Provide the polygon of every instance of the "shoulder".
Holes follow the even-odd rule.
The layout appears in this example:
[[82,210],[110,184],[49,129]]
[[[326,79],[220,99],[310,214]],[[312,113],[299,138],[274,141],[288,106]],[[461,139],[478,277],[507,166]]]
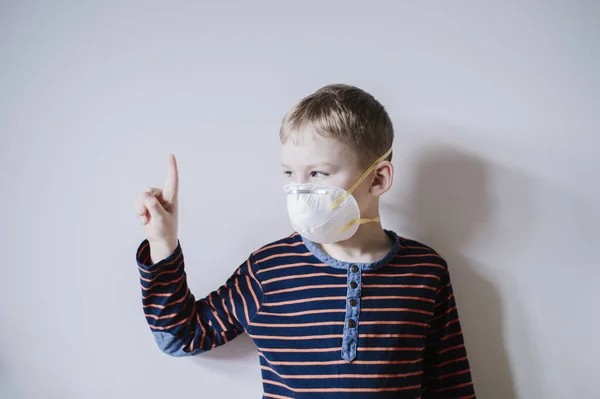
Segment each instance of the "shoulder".
[[251,260],[256,263],[256,262],[260,263],[273,257],[287,254],[292,255],[299,253],[305,253],[307,250],[301,237],[298,233],[294,233],[279,240],[271,242],[259,248],[251,254]]
[[445,271],[449,270],[446,260],[433,248],[425,244],[415,240],[403,237],[399,237],[399,248],[396,257],[411,263],[422,264],[428,264],[436,267]]

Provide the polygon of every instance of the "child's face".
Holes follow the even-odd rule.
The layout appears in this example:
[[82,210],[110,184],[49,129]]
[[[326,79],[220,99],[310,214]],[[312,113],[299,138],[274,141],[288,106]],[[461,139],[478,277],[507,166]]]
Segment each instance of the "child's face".
[[[298,135],[290,137],[282,146],[282,163],[284,178],[284,184],[293,183],[311,183],[339,187],[347,190],[358,180],[364,171],[360,167],[358,155],[348,146],[333,138],[322,136],[313,131],[305,131]],[[370,186],[371,179],[367,178],[353,193],[361,209],[361,213],[370,206],[369,201]]]

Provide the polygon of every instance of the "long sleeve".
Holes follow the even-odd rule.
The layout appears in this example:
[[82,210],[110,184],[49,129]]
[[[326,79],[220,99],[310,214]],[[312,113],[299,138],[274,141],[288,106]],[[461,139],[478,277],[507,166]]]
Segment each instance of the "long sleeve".
[[187,356],[201,353],[226,343],[243,332],[259,309],[263,300],[262,288],[255,271],[251,256],[238,267],[222,286],[202,299],[196,300],[188,287],[184,265],[184,258],[180,243],[171,255],[155,264],[151,264],[149,243],[145,239],[137,249],[136,258],[140,275],[143,309],[150,329],[160,349],[167,354],[174,356]]
[[434,314],[428,329],[426,352],[424,362],[423,399],[461,398],[466,399],[476,398],[474,390],[468,359],[449,273],[447,269],[440,280],[440,284],[436,294]]

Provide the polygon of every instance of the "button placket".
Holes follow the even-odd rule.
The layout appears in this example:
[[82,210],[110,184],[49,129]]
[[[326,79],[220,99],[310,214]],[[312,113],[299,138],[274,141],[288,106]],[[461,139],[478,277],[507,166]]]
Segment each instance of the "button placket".
[[348,268],[347,285],[346,312],[343,333],[343,338],[341,354],[342,358],[349,362],[353,360],[356,356],[356,352],[358,340],[358,329],[360,309],[361,286],[362,274],[361,268],[357,265],[353,264]]

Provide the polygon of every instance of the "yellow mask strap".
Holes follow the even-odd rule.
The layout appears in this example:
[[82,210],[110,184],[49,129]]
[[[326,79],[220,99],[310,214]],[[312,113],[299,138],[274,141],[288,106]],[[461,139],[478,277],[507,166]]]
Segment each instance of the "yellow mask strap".
[[355,219],[349,222],[347,225],[340,229],[341,234],[342,233],[349,229],[352,225],[356,223],[360,225],[361,224],[363,224],[371,222],[379,222],[380,220],[380,216],[378,216],[372,219],[363,218],[359,219]]
[[377,165],[390,155],[392,151],[391,147],[387,152],[375,161],[371,165],[352,186],[342,195],[332,202],[332,203],[329,207],[329,211],[334,209],[347,198],[351,195],[354,190],[361,184],[374,169]]

